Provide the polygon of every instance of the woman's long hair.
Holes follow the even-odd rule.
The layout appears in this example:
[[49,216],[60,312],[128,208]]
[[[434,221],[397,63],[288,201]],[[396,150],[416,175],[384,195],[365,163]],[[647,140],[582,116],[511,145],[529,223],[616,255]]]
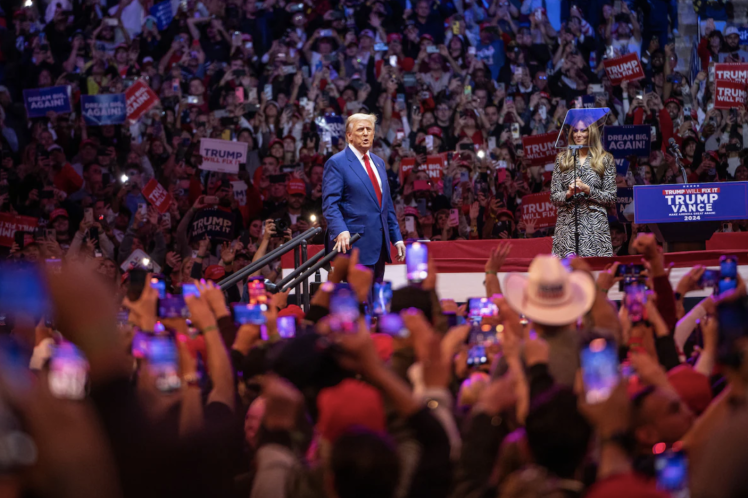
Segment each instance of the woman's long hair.
[[[599,129],[594,123],[587,128],[589,134],[588,141],[589,145],[590,163],[591,168],[601,177],[603,177],[605,168],[605,159],[609,157],[612,161],[612,155],[604,150],[601,143]],[[569,149],[561,154],[561,171],[567,171],[574,168],[574,159],[572,150]],[[572,125],[568,134],[568,144],[575,144],[573,134],[575,129]]]

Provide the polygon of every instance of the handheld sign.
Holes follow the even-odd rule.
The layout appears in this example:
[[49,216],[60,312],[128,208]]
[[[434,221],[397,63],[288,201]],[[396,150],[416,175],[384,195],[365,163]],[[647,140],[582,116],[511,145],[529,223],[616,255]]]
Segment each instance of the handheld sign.
[[612,154],[614,158],[618,159],[630,156],[648,157],[651,151],[651,130],[649,125],[627,125],[625,126],[608,126],[604,128],[602,139],[604,149]]
[[48,112],[54,112],[58,114],[63,114],[72,112],[70,96],[71,86],[56,86],[54,87],[23,90],[23,96],[28,118],[45,117]]
[[522,220],[526,223],[531,220],[536,220],[535,228],[539,229],[552,227],[556,225],[557,215],[557,209],[550,199],[551,192],[542,192],[535,194],[528,194],[522,197]]
[[204,170],[236,174],[239,170],[239,164],[246,162],[247,151],[248,145],[243,142],[236,142],[218,139],[202,138],[200,142],[200,153],[202,156],[202,163],[199,167]]
[[715,85],[715,92],[714,107],[717,109],[729,109],[741,107],[746,103],[746,86],[744,83],[724,80],[716,80]]
[[172,195],[153,177],[144,187],[142,191],[143,196],[162,214],[167,212],[173,200]]
[[748,63],[718,63],[714,65],[714,71],[715,81],[727,81],[744,84],[743,85],[748,84]]
[[83,95],[81,98],[81,104],[82,114],[87,125],[92,126],[112,125],[121,124],[125,122],[127,115],[126,101],[125,94],[101,94],[99,95]]
[[0,246],[8,247],[12,247],[14,240],[14,235],[16,231],[29,232],[33,233],[35,228],[38,226],[38,218],[31,217],[27,216],[15,215],[8,213],[0,213]]
[[126,90],[125,94],[126,98],[127,114],[127,118],[134,122],[136,121],[159,102],[158,97],[148,85],[141,80],[138,80]]
[[640,61],[638,53],[634,52],[617,58],[603,60],[604,68],[613,86],[618,86],[624,81],[636,81],[645,77],[642,65]]
[[537,135],[523,136],[522,141],[523,149],[525,158],[534,165],[543,165],[554,162],[557,151],[554,145],[557,135],[555,133],[549,133]]

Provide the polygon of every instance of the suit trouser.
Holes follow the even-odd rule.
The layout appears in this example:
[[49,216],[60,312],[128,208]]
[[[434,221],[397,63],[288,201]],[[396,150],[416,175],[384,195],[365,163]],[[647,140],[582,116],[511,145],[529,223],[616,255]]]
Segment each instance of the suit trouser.
[[[382,283],[385,271],[385,267],[389,249],[386,245],[385,238],[382,236],[382,247],[378,261],[373,265],[364,265],[373,271],[373,282],[377,282]],[[374,295],[374,285],[372,285],[369,293],[368,302],[369,310],[372,309],[375,293]]]

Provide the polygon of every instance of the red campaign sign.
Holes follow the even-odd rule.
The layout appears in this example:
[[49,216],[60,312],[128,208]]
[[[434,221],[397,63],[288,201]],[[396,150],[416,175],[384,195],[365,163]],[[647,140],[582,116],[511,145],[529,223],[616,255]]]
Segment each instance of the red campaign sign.
[[400,182],[403,186],[406,179],[415,166],[415,157],[405,157],[401,159],[399,171]]
[[542,192],[534,194],[528,194],[522,197],[522,220],[526,223],[530,220],[536,220],[535,228],[539,229],[552,227],[556,225],[557,215],[557,207],[551,203],[550,198],[551,192]]
[[722,80],[716,80],[714,107],[718,109],[729,109],[742,106],[746,103],[746,85],[741,82],[737,82]]
[[446,154],[427,155],[426,162],[424,169],[428,172],[430,178],[435,182],[440,181],[444,170],[446,165]]
[[555,147],[555,143],[558,136],[558,133],[545,133],[547,134],[523,136],[522,141],[524,153],[524,157],[534,165],[543,165],[554,162],[556,155],[558,151]]
[[159,102],[158,96],[142,80],[138,80],[126,90],[125,94],[126,98],[127,118],[132,121],[136,121],[144,114]]
[[145,186],[142,191],[143,196],[163,215],[169,208],[173,200],[172,195],[159,183],[155,179],[151,179]]
[[31,236],[33,241],[33,231],[38,225],[38,219],[36,218],[26,216],[14,215],[7,213],[0,213],[0,246],[12,247],[14,240],[14,235],[16,231],[32,232]]
[[748,63],[718,63],[714,65],[715,71],[715,81],[728,81],[737,83],[741,83],[744,85],[748,84]]
[[614,59],[604,59],[603,64],[606,72],[610,80],[612,85],[616,86],[620,85],[623,81],[635,81],[644,78],[645,76],[638,53],[634,52]]

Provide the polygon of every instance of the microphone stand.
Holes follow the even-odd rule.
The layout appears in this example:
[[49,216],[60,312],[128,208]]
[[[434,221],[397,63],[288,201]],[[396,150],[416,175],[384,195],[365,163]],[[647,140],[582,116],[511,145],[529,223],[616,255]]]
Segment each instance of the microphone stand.
[[676,164],[679,168],[682,176],[683,184],[689,183],[688,182],[686,170],[682,163],[683,157],[680,150],[676,142],[671,138],[669,143],[668,148],[672,154],[675,160]]
[[682,176],[683,184],[687,184],[688,182],[686,171],[686,170],[682,163],[680,158],[680,154],[675,154],[675,159],[676,163],[680,170]]
[[580,192],[577,192],[577,188],[576,183],[578,178],[577,173],[578,149],[586,146],[570,145],[568,147],[572,150],[574,167],[574,190],[575,192],[572,198],[572,202],[574,203],[574,213],[575,235],[575,255],[579,258],[579,238],[578,215],[578,207],[579,203],[584,197],[584,193]]

